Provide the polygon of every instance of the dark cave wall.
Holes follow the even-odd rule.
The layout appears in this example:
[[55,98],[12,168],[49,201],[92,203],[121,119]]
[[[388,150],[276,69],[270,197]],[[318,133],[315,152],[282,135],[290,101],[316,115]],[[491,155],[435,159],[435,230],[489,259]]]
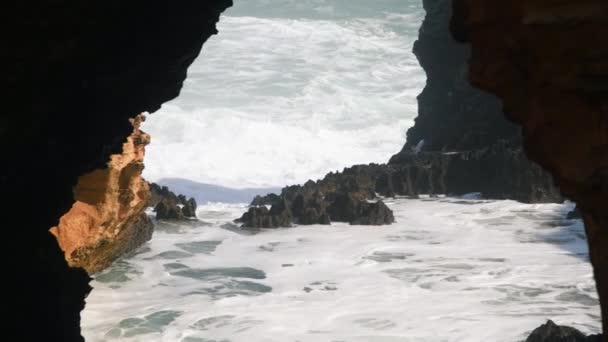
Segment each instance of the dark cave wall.
[[69,269],[55,239],[48,231],[73,204],[72,190],[79,176],[91,170],[104,167],[111,153],[118,153],[132,129],[129,119],[144,111],[153,112],[163,103],[178,95],[188,67],[198,55],[204,41],[217,32],[215,26],[221,12],[232,4],[231,0],[165,1],[121,1],[113,0],[90,2],[58,0],[34,3],[22,2],[3,6],[7,19],[3,22],[9,34],[2,51],[4,112],[0,117],[0,146],[3,164],[0,174],[0,185],[7,200],[3,209],[19,222],[14,225],[5,222],[7,244],[3,250],[10,258],[8,274],[10,278],[8,311],[14,320],[5,334],[16,336],[22,341],[81,341],[79,322],[85,296],[90,291],[89,278],[82,269]]
[[519,127],[505,118],[502,111],[502,104],[496,96],[472,87],[467,77],[469,68],[470,46],[457,41],[452,37],[449,27],[452,10],[452,0],[422,0],[426,15],[419,31],[419,38],[414,44],[413,51],[427,76],[427,82],[422,92],[418,97],[418,115],[415,121],[415,125],[408,130],[405,150],[415,146],[420,140],[424,140],[424,149],[428,151],[461,151],[478,149],[490,146],[499,140],[509,141],[510,145],[519,146],[521,141]]
[[[504,116],[501,100],[494,95],[472,86],[468,78],[468,73],[471,54],[471,46],[455,40],[450,31],[450,19],[452,15],[452,0],[421,0],[426,14],[419,31],[419,36],[413,47],[413,51],[427,76],[427,83],[418,98],[418,116],[413,127],[407,131],[407,141],[402,150],[390,159],[389,165],[406,170],[417,170],[416,174],[428,179],[428,184],[422,183],[415,187],[417,193],[444,193],[450,195],[461,195],[465,193],[480,192],[484,198],[497,199],[511,199],[528,203],[547,202],[560,202],[564,200],[548,172],[527,158],[523,150],[521,128]],[[393,184],[407,180],[406,184],[417,183],[409,180],[411,172],[407,171],[393,180]]]
[[491,0],[455,0],[451,29],[455,37],[472,45],[470,79],[474,85],[498,95],[503,101],[507,116],[523,127],[524,143],[528,156],[551,172],[564,195],[576,201],[584,217],[591,257],[601,304],[604,330],[608,327],[608,45],[605,40],[608,35],[608,3],[604,0],[581,0],[576,2],[563,0],[515,0],[498,2]]

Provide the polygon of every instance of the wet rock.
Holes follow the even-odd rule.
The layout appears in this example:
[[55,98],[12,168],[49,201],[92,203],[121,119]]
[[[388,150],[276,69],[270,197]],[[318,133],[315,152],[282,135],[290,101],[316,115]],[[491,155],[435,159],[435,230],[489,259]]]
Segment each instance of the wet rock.
[[593,335],[587,336],[578,330],[572,327],[555,325],[557,324],[550,320],[541,326],[535,329],[526,340],[526,342],[599,342],[602,340],[601,335]]
[[[234,221],[242,223],[242,227],[249,228],[276,228],[281,227],[274,223],[278,221],[274,219],[267,207],[263,206],[259,207],[250,207],[248,211],[242,215],[242,217]],[[286,224],[282,227],[288,227],[290,225]]]
[[241,218],[234,221],[236,222],[241,222],[243,227],[250,228],[269,228],[290,227],[293,221],[293,218],[290,205],[285,199],[281,199],[272,206],[270,210],[265,206],[253,207],[249,208],[248,212],[244,213]]
[[[369,225],[389,224],[394,222],[393,212],[380,201],[376,203],[368,203],[368,200],[376,198],[376,182],[380,174],[385,174],[391,166],[375,164],[357,165],[346,169],[342,172],[330,173],[323,179],[315,182],[310,180],[303,185],[296,185],[283,188],[280,195],[270,194],[263,197],[257,196],[252,203],[252,207],[237,221],[243,223],[243,227],[258,228],[267,228],[288,227],[294,224],[305,225],[320,224],[327,225],[334,221],[347,222],[352,224]],[[260,203],[272,204],[270,210],[263,206],[259,207]]]
[[196,214],[197,204],[194,198],[188,198],[184,195],[181,194],[177,195],[171,191],[170,191],[168,187],[159,185],[154,183],[150,183],[150,187],[152,195],[148,205],[154,207],[154,211],[158,220],[183,220],[192,218],[196,218]]
[[151,197],[149,186],[142,176],[145,147],[150,141],[150,136],[138,128],[144,120],[143,114],[131,120],[133,131],[123,144],[121,153],[112,155],[105,168],[93,171],[80,177],[74,191],[75,202],[70,210],[61,217],[58,225],[49,231],[55,235],[69,265],[73,267],[81,267],[91,274],[100,272],[121,256],[139,247],[152,237],[153,225],[145,213],[146,205]]
[[158,220],[182,220],[185,218],[181,210],[175,203],[168,200],[162,200],[154,207],[154,211]]
[[251,203],[252,207],[253,206],[272,205],[278,202],[281,198],[278,194],[271,193],[264,196],[257,195]]
[[407,141],[401,152],[392,157],[389,164],[400,165],[401,171],[383,176],[378,184],[378,192],[386,196],[405,193],[414,196],[420,193],[441,193],[458,195],[473,192],[481,192],[484,197],[494,199],[512,199],[523,202],[557,202],[562,200],[550,174],[528,159],[523,150],[521,129],[504,116],[501,102],[496,96],[472,86],[468,79],[468,71],[471,58],[471,46],[455,41],[450,31],[450,19],[452,15],[453,1],[422,0],[423,5],[427,14],[420,30],[419,38],[414,44],[413,51],[427,75],[426,86],[418,97],[418,115],[413,126],[407,132]]
[[364,202],[360,202],[359,213],[358,217],[354,220],[349,222],[350,224],[355,225],[381,225],[390,224],[395,221],[393,213],[386,205],[383,201],[380,200],[374,203]]
[[191,198],[183,202],[182,212],[185,217],[196,217],[196,212],[197,204],[194,198]]

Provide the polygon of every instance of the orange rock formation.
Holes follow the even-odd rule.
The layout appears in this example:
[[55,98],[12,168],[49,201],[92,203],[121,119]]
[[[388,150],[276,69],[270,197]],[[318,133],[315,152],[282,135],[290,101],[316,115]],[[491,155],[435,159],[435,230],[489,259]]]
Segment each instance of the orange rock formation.
[[134,130],[123,145],[123,152],[112,156],[105,169],[96,170],[80,177],[74,191],[75,202],[70,210],[62,216],[58,226],[51,228],[51,232],[56,236],[68,262],[72,267],[81,267],[91,274],[102,270],[107,267],[120,256],[136,248],[151,238],[153,229],[152,223],[144,212],[150,197],[150,190],[148,184],[141,176],[144,167],[143,160],[146,146],[150,140],[150,136],[138,128],[145,118],[142,114],[131,120]]

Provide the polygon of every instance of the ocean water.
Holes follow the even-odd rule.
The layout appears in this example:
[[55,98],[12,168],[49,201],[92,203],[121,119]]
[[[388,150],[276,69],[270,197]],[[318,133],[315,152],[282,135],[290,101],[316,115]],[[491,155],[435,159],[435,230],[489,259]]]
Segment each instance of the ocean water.
[[177,178],[234,188],[281,187],[323,177],[326,173],[359,163],[385,162],[404,145],[406,129],[412,125],[417,112],[416,96],[422,91],[426,77],[411,50],[424,14],[420,0],[236,0],[234,6],[225,13],[218,26],[220,33],[205,44],[201,55],[191,67],[181,95],[148,118],[142,128],[152,136],[152,143],[147,148],[145,177],[152,181],[168,178]]
[[247,342],[412,341],[484,341],[509,342],[522,341],[529,332],[549,319],[576,327],[587,333],[597,333],[600,326],[600,313],[581,220],[566,220],[565,216],[572,204],[529,205],[510,201],[483,201],[471,199],[424,198],[387,200],[389,207],[394,210],[397,222],[393,225],[377,227],[339,224],[262,231],[252,234],[238,230],[231,221],[245,210],[243,205],[209,204],[198,209],[199,224],[159,224],[153,239],[134,256],[122,260],[96,277],[82,317],[83,334],[88,341],[174,341],[185,342],[218,341]]

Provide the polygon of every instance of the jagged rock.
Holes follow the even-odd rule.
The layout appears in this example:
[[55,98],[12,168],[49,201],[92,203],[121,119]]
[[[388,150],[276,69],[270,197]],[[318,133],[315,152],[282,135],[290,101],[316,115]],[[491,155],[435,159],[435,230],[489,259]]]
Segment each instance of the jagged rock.
[[418,97],[418,115],[413,126],[407,132],[407,141],[401,152],[391,158],[389,164],[398,164],[408,169],[396,174],[384,176],[378,185],[381,194],[388,196],[406,193],[412,197],[422,193],[441,193],[458,195],[470,192],[481,192],[484,197],[495,199],[512,199],[524,202],[557,202],[563,200],[550,174],[528,159],[523,150],[521,129],[504,117],[501,102],[496,96],[473,87],[467,79],[471,53],[470,45],[458,43],[452,36],[450,29],[453,1],[422,0],[426,15],[421,27],[418,40],[414,44],[413,51],[427,75],[426,86]]
[[256,206],[268,205],[272,205],[279,201],[280,200],[280,196],[276,194],[272,193],[271,193],[264,196],[257,195],[255,197],[251,203],[251,205]]
[[91,274],[101,271],[122,255],[140,246],[152,237],[153,225],[144,212],[151,195],[147,182],[142,178],[143,162],[145,147],[150,141],[149,136],[138,128],[145,117],[140,115],[132,120],[133,132],[123,145],[121,154],[112,155],[105,169],[96,170],[79,178],[75,191],[75,202],[70,210],[61,217],[58,226],[51,228],[51,232],[56,236],[69,264],[74,267],[81,267]]
[[156,212],[156,219],[161,220],[182,220],[192,218],[196,218],[196,214],[197,204],[194,198],[188,198],[184,195],[181,194],[177,195],[171,191],[165,186],[161,186],[151,182],[150,187],[152,195],[148,205],[154,208],[154,212]]
[[[281,195],[271,194],[262,197],[257,195],[251,204],[255,208],[250,208],[248,213],[244,214],[239,220],[246,227],[266,228],[289,227],[293,223],[303,225],[319,224],[327,225],[334,221],[348,222],[352,224],[368,225],[391,224],[394,220],[391,210],[382,203],[372,204],[366,201],[376,198],[376,181],[381,174],[386,173],[391,166],[376,164],[356,165],[349,168],[345,168],[343,172],[330,173],[323,179],[316,182],[310,180],[303,185],[288,186],[282,189]],[[273,206],[267,212],[263,209],[257,208],[262,203]]]
[[553,321],[549,320],[546,323],[532,331],[532,332],[526,340],[526,342],[599,342],[602,340],[601,335],[593,335],[587,336],[578,330],[572,327],[556,325]]
[[380,225],[391,224],[395,221],[393,213],[386,205],[382,200],[378,200],[377,202],[371,203],[365,201],[360,203],[359,212],[359,216],[354,220],[349,222],[350,224],[355,225]]
[[154,207],[154,211],[158,220],[183,220],[184,216],[180,208],[174,203],[167,200],[163,200]]
[[394,217],[392,211],[380,200],[374,203],[370,203],[366,201],[357,200],[352,194],[342,194],[337,196],[328,209],[329,215],[334,221],[339,221],[348,222],[353,225],[377,225],[390,224],[394,222]]
[[243,227],[250,228],[269,228],[290,227],[292,220],[292,214],[285,200],[277,202],[269,211],[266,206],[250,207],[248,211],[242,215],[242,217],[234,221],[243,223]]
[[195,199],[194,198],[190,198],[183,203],[182,212],[185,217],[196,217],[196,212],[197,204]]
[[563,199],[552,180],[541,167],[531,162],[525,155],[522,148],[513,149],[507,142],[499,141],[491,146],[471,151],[461,152],[423,152],[416,154],[403,152],[392,157],[388,164],[393,167],[386,169],[387,175],[383,175],[375,190],[386,197],[395,194],[413,196],[420,194],[437,194],[460,195],[473,192],[480,192],[484,198],[493,199],[511,199],[527,203],[552,202],[558,202]]

